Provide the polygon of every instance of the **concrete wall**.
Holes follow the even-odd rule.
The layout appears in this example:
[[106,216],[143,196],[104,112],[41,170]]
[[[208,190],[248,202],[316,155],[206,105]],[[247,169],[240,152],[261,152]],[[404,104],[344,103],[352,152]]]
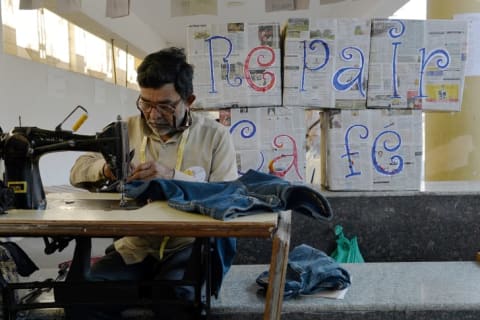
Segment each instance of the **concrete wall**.
[[[53,130],[77,105],[81,105],[88,110],[89,118],[78,131],[79,134],[94,134],[99,131],[107,124],[115,120],[117,115],[125,116],[136,113],[135,102],[138,95],[137,91],[117,86],[76,73],[66,71],[1,53],[0,58],[0,126],[4,132],[11,130],[14,126],[18,126],[20,116],[22,126],[35,126],[40,128]],[[68,176],[69,170],[74,160],[78,156],[79,152],[64,152],[45,155],[40,159],[41,174],[44,185],[68,184]],[[61,127],[66,130],[71,130],[71,125],[82,113],[75,113],[70,122]]]
[[[124,117],[136,113],[135,102],[138,95],[137,91],[118,86],[80,74],[63,70],[46,65],[3,53],[2,36],[0,32],[0,126],[4,133],[19,125],[21,119],[21,126],[31,126],[53,130],[77,105],[81,105],[88,110],[89,118],[78,131],[79,134],[94,134],[102,129],[106,125],[116,119],[117,115]],[[70,168],[80,152],[62,152],[45,155],[40,159],[41,174],[44,185],[70,184],[68,178]],[[77,120],[81,113],[76,113],[62,128],[69,131],[73,123]]]
[[[451,191],[433,192],[372,192],[368,193],[350,192],[323,192],[331,204],[334,216],[330,222],[318,221],[297,213],[292,214],[291,249],[300,244],[307,244],[330,254],[336,247],[334,228],[337,224],[342,225],[347,238],[357,237],[360,250],[366,262],[431,261],[473,261],[480,246],[480,226],[478,222],[480,215],[480,199],[478,195],[478,185],[465,190],[452,186]],[[238,239],[238,252],[235,263],[240,264],[260,264],[269,262],[270,256],[271,241],[260,239]]]

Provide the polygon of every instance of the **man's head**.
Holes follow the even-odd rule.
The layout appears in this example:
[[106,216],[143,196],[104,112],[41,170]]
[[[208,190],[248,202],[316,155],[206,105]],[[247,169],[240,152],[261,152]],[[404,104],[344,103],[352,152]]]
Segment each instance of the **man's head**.
[[140,87],[140,94],[137,105],[145,117],[150,127],[161,136],[169,136],[175,132],[183,129],[190,124],[189,109],[195,98],[193,94],[193,66],[187,63],[185,54],[182,49],[172,47],[147,55],[137,70],[137,81]]

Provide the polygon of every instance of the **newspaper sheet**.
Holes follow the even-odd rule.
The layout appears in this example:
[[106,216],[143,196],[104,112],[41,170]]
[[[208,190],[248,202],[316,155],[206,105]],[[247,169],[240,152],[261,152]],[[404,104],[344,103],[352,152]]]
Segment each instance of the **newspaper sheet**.
[[265,0],[265,12],[283,11],[286,10],[308,10],[310,4],[310,0]]
[[290,18],[285,29],[284,74],[283,104],[291,106],[329,108],[366,108],[366,87],[368,72],[370,29],[370,19],[331,19],[309,18]]
[[220,121],[226,125],[230,124],[229,129],[233,139],[237,154],[237,163],[240,175],[251,169],[271,173],[290,181],[305,182],[306,162],[305,146],[306,124],[305,113],[291,108],[283,107],[273,107],[251,108],[245,108],[229,109],[230,115],[227,110],[221,110]]
[[331,110],[326,112],[327,119],[326,138],[327,157],[326,162],[326,186],[332,190],[419,190],[421,179],[422,153],[422,119],[420,110],[368,109],[370,110]]
[[460,14],[457,14],[452,17],[456,20],[463,20],[468,22],[468,49],[465,71],[465,76],[480,76],[480,17],[480,13],[464,13]]
[[367,92],[367,108],[378,108],[415,109],[447,111],[460,111],[464,81],[467,44],[467,25],[466,21],[442,20],[402,20],[372,19],[372,34],[370,52],[369,78]]
[[218,5],[217,0],[204,0],[200,1],[192,0],[184,0],[180,1],[176,0],[170,0],[171,12],[171,17],[176,17],[198,15],[217,15]]
[[190,25],[187,29],[187,54],[189,62],[195,66],[194,89],[197,97],[194,108],[205,109],[233,107],[250,107],[272,105],[281,106],[281,90],[282,86],[281,75],[281,64],[279,28],[279,24],[275,23],[241,23]]

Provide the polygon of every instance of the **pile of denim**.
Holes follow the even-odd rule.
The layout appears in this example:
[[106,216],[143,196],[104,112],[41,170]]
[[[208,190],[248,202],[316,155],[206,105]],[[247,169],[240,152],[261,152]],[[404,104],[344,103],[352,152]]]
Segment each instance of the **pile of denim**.
[[126,184],[126,195],[139,201],[158,200],[166,200],[169,206],[182,211],[195,212],[220,220],[227,220],[241,216],[250,215],[260,212],[270,211],[291,210],[321,220],[330,220],[332,216],[332,210],[328,201],[324,196],[309,186],[302,184],[295,184],[273,175],[260,172],[251,169],[235,181],[219,182],[198,182],[163,179],[155,179],[147,181],[134,181]]
[[[289,253],[284,294],[284,299],[294,298],[300,295],[310,295],[327,290],[342,290],[348,288],[351,284],[350,274],[337,263],[337,262],[322,251],[314,248],[303,243],[295,248]],[[257,284],[261,287],[262,291],[267,292],[269,275],[267,270],[258,276],[256,280]]]

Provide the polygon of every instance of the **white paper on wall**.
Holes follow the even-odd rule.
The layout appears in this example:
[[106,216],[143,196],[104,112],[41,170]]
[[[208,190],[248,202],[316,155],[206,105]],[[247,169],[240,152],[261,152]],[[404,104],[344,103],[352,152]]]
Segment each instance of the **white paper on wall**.
[[256,107],[268,105],[281,105],[281,90],[282,86],[281,77],[281,65],[279,27],[278,23],[228,23],[226,24],[214,24],[192,25],[187,28],[187,46],[188,60],[195,66],[194,89],[197,97],[194,108],[205,109],[233,107]]
[[441,20],[401,20],[373,19],[370,55],[367,107],[374,108],[418,109],[444,111],[460,111],[464,81],[467,44],[467,21]]
[[56,9],[61,13],[68,13],[77,12],[81,11],[82,7],[82,1],[80,0],[57,0],[56,5]]
[[288,22],[285,33],[284,70],[284,80],[283,101],[284,105],[326,108],[365,108],[366,102],[366,85],[368,73],[368,62],[370,46],[370,28],[371,24],[369,19],[338,19],[290,18]]
[[420,110],[405,110],[371,109],[369,110],[337,110],[327,111],[326,132],[327,153],[326,170],[326,183],[328,188],[332,190],[420,190],[422,155],[422,119]]
[[197,15],[217,15],[218,7],[217,0],[204,0],[200,1],[194,0],[180,0],[182,1],[174,0],[170,0],[171,12],[171,16],[174,17],[188,16]]
[[468,51],[465,72],[466,76],[480,76],[480,13],[467,13],[465,14],[457,14],[452,17],[456,20],[461,20],[468,21]]
[[237,154],[237,163],[240,175],[251,169],[271,173],[290,181],[305,181],[305,169],[306,165],[305,150],[305,113],[296,111],[292,108],[282,107],[264,107],[262,108],[246,108],[230,109],[230,116],[220,115],[222,119],[230,118],[230,130],[235,146]]
[[278,11],[289,10],[294,10],[295,8],[295,0],[265,0],[265,11],[268,12]]
[[106,16],[112,18],[116,18],[128,16],[130,12],[130,0],[107,0],[106,5]]

